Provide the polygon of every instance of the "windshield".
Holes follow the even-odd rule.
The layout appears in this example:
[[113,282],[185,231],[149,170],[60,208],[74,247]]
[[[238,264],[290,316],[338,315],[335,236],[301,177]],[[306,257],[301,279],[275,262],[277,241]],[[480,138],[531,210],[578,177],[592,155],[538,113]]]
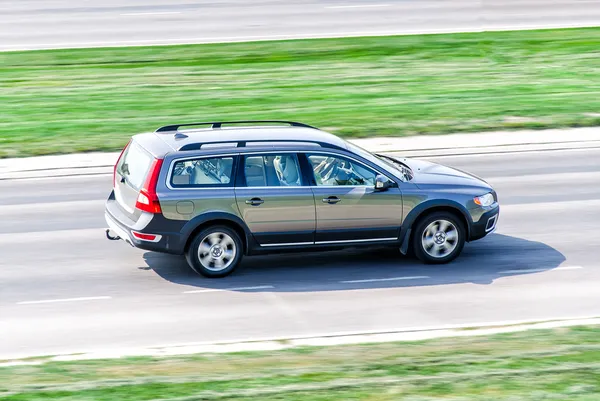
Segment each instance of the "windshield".
[[383,163],[386,165],[387,169],[391,171],[395,175],[399,177],[405,181],[409,181],[413,176],[412,172],[409,167],[394,159],[383,155],[377,155],[370,152],[366,150],[359,146],[345,140],[349,150],[370,161],[379,165]]

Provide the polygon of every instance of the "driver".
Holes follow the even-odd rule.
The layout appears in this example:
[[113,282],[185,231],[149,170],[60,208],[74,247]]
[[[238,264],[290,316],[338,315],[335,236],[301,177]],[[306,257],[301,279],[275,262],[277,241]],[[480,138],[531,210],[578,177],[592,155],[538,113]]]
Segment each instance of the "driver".
[[359,176],[353,172],[352,168],[347,168],[343,166],[343,162],[339,159],[332,157],[328,157],[327,159],[322,161],[314,170],[317,181],[323,185],[359,185],[364,184],[364,180]]

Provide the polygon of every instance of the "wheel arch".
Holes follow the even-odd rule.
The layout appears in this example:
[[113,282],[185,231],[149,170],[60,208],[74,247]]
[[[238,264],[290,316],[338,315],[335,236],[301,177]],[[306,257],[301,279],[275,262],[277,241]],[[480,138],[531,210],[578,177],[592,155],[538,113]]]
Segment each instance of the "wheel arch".
[[433,200],[420,204],[412,209],[406,217],[403,223],[400,235],[401,250],[403,254],[406,254],[410,245],[413,229],[422,219],[435,212],[448,212],[454,214],[464,225],[466,232],[466,242],[470,237],[472,220],[467,210],[463,206],[456,202],[444,200]]
[[248,228],[240,217],[224,212],[209,212],[196,217],[191,220],[182,228],[183,253],[187,253],[188,249],[195,236],[201,231],[211,226],[222,225],[232,229],[240,236],[243,246],[243,253],[247,254],[249,248],[252,240],[252,236]]

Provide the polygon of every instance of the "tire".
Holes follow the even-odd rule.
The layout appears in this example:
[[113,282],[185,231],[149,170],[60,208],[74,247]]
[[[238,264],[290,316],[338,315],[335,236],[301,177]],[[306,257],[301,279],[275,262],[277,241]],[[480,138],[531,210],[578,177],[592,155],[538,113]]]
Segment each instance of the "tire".
[[224,277],[230,274],[237,268],[241,261],[243,254],[243,244],[241,238],[235,231],[228,227],[224,226],[213,226],[205,229],[198,233],[192,241],[186,254],[187,261],[191,268],[197,273],[205,277],[212,278],[217,278]]
[[412,238],[414,254],[418,259],[427,264],[443,264],[451,262],[459,256],[464,246],[466,237],[466,230],[462,221],[452,213],[448,212],[434,212],[419,221],[415,227],[413,239]]

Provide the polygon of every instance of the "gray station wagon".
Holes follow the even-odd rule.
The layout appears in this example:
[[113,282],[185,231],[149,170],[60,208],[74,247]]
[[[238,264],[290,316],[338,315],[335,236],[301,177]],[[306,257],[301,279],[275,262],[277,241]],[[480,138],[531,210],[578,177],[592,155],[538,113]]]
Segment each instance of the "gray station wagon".
[[133,136],[115,164],[113,189],[106,203],[105,216],[108,227],[105,235],[112,240],[123,240],[135,247],[151,251],[184,255],[193,270],[207,277],[223,277],[233,272],[244,255],[290,251],[312,251],[361,246],[396,246],[402,254],[413,254],[425,263],[448,263],[461,253],[465,242],[480,239],[495,230],[499,213],[497,194],[485,181],[470,174],[430,162],[371,153],[334,135],[302,123],[282,121],[235,121],[184,124],[165,126],[153,132]]

